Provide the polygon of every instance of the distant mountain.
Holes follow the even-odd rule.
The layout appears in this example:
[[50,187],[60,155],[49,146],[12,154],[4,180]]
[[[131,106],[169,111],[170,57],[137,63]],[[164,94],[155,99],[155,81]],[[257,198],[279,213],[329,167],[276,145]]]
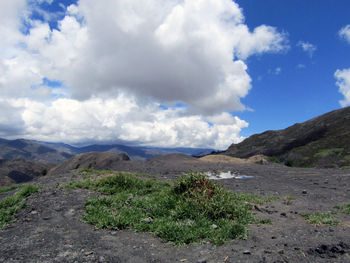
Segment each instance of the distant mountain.
[[10,160],[11,159],[23,159],[43,163],[54,163],[56,164],[64,161],[69,158],[70,158],[75,154],[65,151],[57,151],[54,147],[50,147],[43,143],[38,142],[24,139],[10,140],[0,139],[0,159]]
[[350,166],[350,107],[336,110],[302,123],[298,123],[283,130],[269,131],[259,134],[253,135],[238,144],[232,144],[223,154],[235,157],[246,158],[254,155],[261,154],[272,157],[275,161],[279,161],[291,166],[308,167],[341,167]]
[[107,145],[91,145],[83,147],[75,147],[67,144],[36,141],[23,139],[11,140],[0,139],[0,159],[16,159],[20,158],[36,162],[58,164],[78,154],[90,152],[110,152],[118,154],[121,153],[125,153],[133,160],[147,160],[162,155],[173,153],[182,153],[190,155],[204,155],[210,153],[214,149],[190,148],[167,148],[155,147],[133,146],[129,146],[117,144]]

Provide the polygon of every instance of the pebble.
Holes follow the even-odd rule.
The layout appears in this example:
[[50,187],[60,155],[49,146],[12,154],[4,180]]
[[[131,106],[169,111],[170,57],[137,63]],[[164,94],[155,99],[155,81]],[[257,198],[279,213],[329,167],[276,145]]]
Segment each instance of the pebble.
[[197,263],[207,263],[207,260],[205,259],[200,259],[202,260],[198,260]]
[[303,189],[302,194],[307,194],[307,192],[308,191],[304,190]]
[[280,215],[284,217],[287,217],[286,213],[284,212],[283,211]]
[[251,255],[251,252],[249,250],[245,250],[244,252],[243,250],[243,254],[247,255]]
[[154,220],[150,217],[146,218],[145,218],[141,220],[141,222],[148,223],[150,223]]
[[213,229],[217,229],[219,227],[215,224],[212,224],[211,227]]

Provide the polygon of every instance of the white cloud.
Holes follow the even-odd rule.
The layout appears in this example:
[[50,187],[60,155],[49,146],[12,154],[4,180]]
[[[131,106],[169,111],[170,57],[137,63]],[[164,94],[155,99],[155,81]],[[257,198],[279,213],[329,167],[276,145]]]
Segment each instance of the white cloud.
[[274,73],[276,74],[274,75],[279,75],[281,73],[282,69],[279,67],[276,68]]
[[[238,5],[230,0],[165,0],[160,2],[156,0],[137,1],[133,0],[105,0],[103,4],[93,0],[80,0],[77,5],[69,6],[63,19],[58,22],[58,28],[51,30],[47,22],[60,16],[43,10],[44,21],[31,21],[27,13],[36,9],[35,3],[49,0],[30,1],[30,6],[25,7],[26,1],[15,0],[0,2],[0,10],[8,8],[9,12],[0,11],[6,18],[0,17],[0,37],[7,40],[0,43],[0,98],[21,104],[24,110],[19,119],[22,124],[24,135],[33,137],[75,142],[85,140],[101,141],[119,139],[129,141],[138,141],[153,145],[211,146],[221,148],[241,139],[239,132],[247,123],[224,112],[246,109],[239,99],[246,96],[251,88],[251,80],[244,60],[253,55],[269,52],[279,52],[288,49],[287,36],[273,27],[263,25],[251,30],[244,24],[244,17]],[[51,89],[42,83],[43,77],[61,82],[65,89]],[[161,110],[157,105],[173,105],[178,102],[186,104],[188,108]],[[21,16],[31,26],[27,35],[21,34],[19,29]],[[130,104],[134,110],[122,110]],[[19,116],[17,107],[14,115]],[[143,102],[148,109],[142,108]],[[138,115],[139,121],[133,118]],[[207,121],[213,122],[212,127]]]
[[[117,98],[104,100],[96,97],[82,102],[70,99],[58,99],[48,105],[27,99],[16,99],[11,101],[7,108],[12,110],[7,120],[1,119],[2,123],[11,124],[11,119],[19,120],[25,132],[25,138],[49,141],[64,141],[69,143],[126,141],[140,143],[146,145],[154,145],[172,147],[189,146],[196,147],[212,147],[220,149],[224,149],[233,142],[239,142],[243,139],[239,134],[240,130],[248,125],[245,121],[226,113],[215,115],[207,119],[199,115],[184,115],[184,109],[178,108],[169,108],[165,110],[152,103],[142,104],[134,98],[120,94]],[[209,119],[213,125],[207,124]],[[17,114],[16,118],[11,118]]]
[[298,64],[297,67],[298,69],[302,69],[306,68],[305,64]]
[[344,39],[350,44],[350,25],[347,25],[345,26],[340,30],[338,34],[339,34],[340,37]]
[[259,54],[267,52],[280,52],[289,49],[286,33],[278,33],[276,28],[270,26],[262,25],[254,29],[254,30],[251,34],[248,28],[245,24],[240,24],[233,29],[234,33],[232,36],[236,53],[239,58],[244,59],[254,54]]
[[307,52],[310,57],[311,58],[316,50],[317,50],[317,47],[314,45],[308,42],[300,41],[297,44],[297,46],[301,47],[303,50],[303,51]]
[[339,102],[342,107],[349,106],[350,104],[350,67],[349,69],[337,70],[334,75],[337,81],[336,80],[336,84],[339,88],[339,92],[343,95],[344,95],[344,100],[339,101]]
[[[78,10],[86,22],[81,26],[74,16],[67,16],[61,21],[59,31],[48,32],[45,25],[36,25],[28,37],[27,43],[30,49],[39,52],[41,59],[47,62],[40,65],[50,65],[49,69],[40,69],[54,79],[61,79],[72,89],[74,97],[78,99],[86,99],[92,96],[100,96],[118,90],[124,90],[140,96],[149,96],[165,104],[181,101],[198,112],[209,114],[226,110],[244,110],[239,98],[246,96],[252,85],[245,63],[235,57],[244,59],[251,55],[266,52],[278,52],[284,49],[285,36],[274,28],[263,25],[254,29],[252,34],[243,23],[243,16],[238,6],[229,0],[217,1],[178,1],[170,0],[160,3],[154,0],[150,0],[142,2],[125,0],[115,1],[105,1],[103,6],[92,0],[79,1],[79,6],[71,6],[67,9],[77,15]],[[32,47],[31,42],[37,43],[38,48]],[[35,34],[38,29],[42,34]]]

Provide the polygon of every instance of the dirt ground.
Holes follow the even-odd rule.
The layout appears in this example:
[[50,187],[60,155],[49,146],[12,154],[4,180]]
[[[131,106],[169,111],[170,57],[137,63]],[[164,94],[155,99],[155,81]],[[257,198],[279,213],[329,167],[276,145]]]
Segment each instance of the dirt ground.
[[234,172],[241,175],[254,176],[249,179],[224,179],[216,181],[229,190],[254,193],[269,196],[280,196],[279,200],[260,206],[256,206],[253,210],[257,217],[272,219],[272,224],[258,225],[250,225],[247,240],[235,240],[220,246],[214,246],[209,243],[178,247],[164,242],[151,234],[126,231],[94,230],[92,225],[81,222],[86,198],[95,193],[84,190],[61,189],[57,187],[70,181],[80,179],[80,175],[73,171],[57,175],[53,174],[39,178],[34,183],[43,187],[39,193],[29,198],[27,207],[17,215],[17,221],[6,228],[0,231],[0,262],[137,262],[192,262],[196,263],[239,262],[350,262],[350,215],[339,213],[335,216],[341,223],[336,226],[321,225],[317,226],[308,224],[300,214],[306,213],[335,211],[334,206],[350,202],[350,170],[290,168],[274,164],[261,165],[250,163],[241,163],[224,160],[200,160],[179,155],[165,157],[159,157],[144,163],[133,161],[122,161],[114,165],[112,169],[147,173],[161,180],[171,180],[184,173],[191,171]]

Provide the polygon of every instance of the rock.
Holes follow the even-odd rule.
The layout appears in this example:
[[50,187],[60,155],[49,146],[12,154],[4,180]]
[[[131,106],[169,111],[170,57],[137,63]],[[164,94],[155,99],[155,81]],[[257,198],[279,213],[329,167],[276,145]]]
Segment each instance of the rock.
[[303,189],[302,194],[307,194],[308,193],[305,189],[304,191]]
[[198,260],[197,263],[207,263],[207,260],[205,259],[200,259],[202,260]]
[[145,218],[141,220],[141,222],[148,223],[150,223],[154,220],[150,217],[146,218]]
[[210,227],[213,229],[217,229],[219,227],[215,224],[212,224]]
[[284,217],[287,217],[286,213],[284,212],[283,211],[280,215]]
[[244,253],[243,254],[247,255],[251,255],[251,251],[247,250],[246,250],[242,252]]

